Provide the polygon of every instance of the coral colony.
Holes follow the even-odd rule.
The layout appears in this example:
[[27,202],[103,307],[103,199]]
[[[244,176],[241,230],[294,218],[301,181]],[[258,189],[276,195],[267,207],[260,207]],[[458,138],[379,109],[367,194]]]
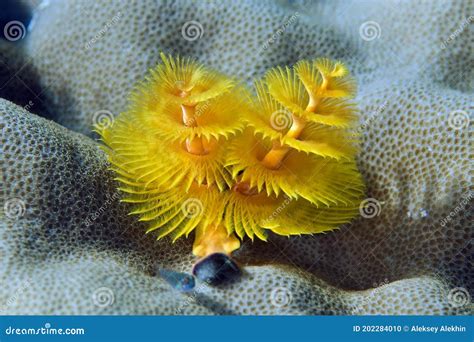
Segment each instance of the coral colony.
[[270,69],[262,79],[256,81],[254,95],[234,79],[209,69],[193,60],[161,54],[162,61],[133,92],[128,110],[117,117],[111,126],[96,126],[124,197],[122,201],[134,204],[132,213],[150,224],[147,233],[155,232],[158,240],[168,235],[173,241],[194,231],[193,253],[201,258],[194,268],[195,275],[212,283],[220,282],[219,273],[199,266],[214,264],[215,271],[223,267],[222,274],[240,271],[229,255],[239,248],[244,238],[267,240],[269,231],[281,235],[315,234],[332,230],[356,217],[364,189],[362,178],[356,167],[357,139],[354,129],[357,119],[355,104],[351,101],[355,92],[355,83],[342,63],[324,59],[301,61],[292,67]]

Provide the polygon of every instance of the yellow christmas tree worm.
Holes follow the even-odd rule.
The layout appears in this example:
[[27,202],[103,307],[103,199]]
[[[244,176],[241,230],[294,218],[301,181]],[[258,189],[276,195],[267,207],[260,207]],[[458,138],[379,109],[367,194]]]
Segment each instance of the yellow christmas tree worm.
[[174,240],[194,232],[193,253],[201,258],[218,253],[229,255],[240,246],[241,240],[245,238],[266,240],[269,231],[282,235],[312,234],[331,230],[349,221],[356,215],[364,187],[354,159],[357,151],[357,141],[351,132],[357,119],[355,103],[351,102],[355,91],[354,81],[349,77],[347,68],[341,63],[323,59],[299,62],[292,68],[276,68],[269,71],[262,80],[256,82],[256,96],[251,95],[233,79],[207,68],[191,59],[175,58],[161,54],[162,61],[137,88],[132,95],[130,108],[119,116],[110,127],[95,127],[105,145],[105,150],[124,196],[122,201],[134,204],[131,214],[139,215],[139,220],[149,222],[148,232],[156,233],[158,239],[169,235]]

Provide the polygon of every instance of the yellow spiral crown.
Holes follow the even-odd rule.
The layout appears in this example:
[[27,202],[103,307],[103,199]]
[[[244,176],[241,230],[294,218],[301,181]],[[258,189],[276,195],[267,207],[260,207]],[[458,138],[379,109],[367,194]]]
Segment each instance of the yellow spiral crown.
[[194,253],[199,256],[220,252],[229,254],[240,246],[240,240],[246,236],[266,240],[268,231],[281,235],[312,234],[331,230],[349,221],[357,214],[364,187],[355,163],[357,143],[354,127],[357,120],[355,103],[351,102],[355,92],[355,83],[342,63],[324,59],[298,62],[293,68],[272,68],[262,79],[255,82],[255,97],[235,80],[205,67],[191,59],[175,58],[161,54],[162,61],[133,92],[129,109],[117,117],[111,126],[95,126],[105,144],[104,148],[124,196],[122,201],[134,204],[132,214],[138,214],[141,221],[149,221],[149,232],[156,232],[158,239],[170,235],[174,241],[195,231]]

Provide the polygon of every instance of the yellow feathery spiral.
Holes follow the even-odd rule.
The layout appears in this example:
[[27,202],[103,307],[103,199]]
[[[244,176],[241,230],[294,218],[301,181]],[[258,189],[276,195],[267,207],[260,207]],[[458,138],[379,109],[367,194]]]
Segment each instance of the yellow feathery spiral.
[[[254,234],[262,239],[262,230],[266,229],[282,235],[317,233],[334,229],[357,215],[358,207],[364,192],[364,184],[355,163],[358,141],[354,130],[357,118],[357,111],[352,100],[355,93],[355,85],[353,79],[349,77],[347,68],[340,62],[334,62],[327,59],[319,59],[314,61],[301,61],[292,68],[276,68],[269,70],[263,79],[256,82],[256,95],[247,119],[248,127],[242,134],[230,142],[226,166],[232,170],[232,177],[240,180],[236,188],[243,190],[252,200],[243,201],[240,195],[231,192],[225,215],[228,233],[235,231],[240,237],[244,231],[252,239]],[[272,220],[261,219],[270,213]],[[237,217],[232,221],[227,217]]]
[[110,127],[95,127],[105,145],[103,146],[124,196],[123,201],[133,204],[132,214],[149,223],[148,232],[154,232],[158,239],[169,235],[174,241],[195,231],[194,253],[199,256],[221,253],[229,254],[240,246],[240,239],[246,237],[267,240],[268,230],[281,235],[314,234],[334,229],[357,215],[359,202],[363,196],[364,186],[355,162],[358,140],[354,132],[358,114],[354,102],[355,84],[344,64],[326,59],[299,62],[292,68],[274,68],[255,84],[255,97],[233,79],[208,68],[191,59],[175,58],[161,54],[162,62],[140,83],[132,94],[129,109],[118,116]]

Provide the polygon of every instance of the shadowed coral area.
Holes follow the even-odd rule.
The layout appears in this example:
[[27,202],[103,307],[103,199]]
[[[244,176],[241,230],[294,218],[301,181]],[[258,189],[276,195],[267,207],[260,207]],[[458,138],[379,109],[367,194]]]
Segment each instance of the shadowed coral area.
[[[5,314],[454,314],[471,314],[474,279],[472,260],[472,141],[473,44],[472,25],[463,25],[474,10],[470,1],[383,1],[280,2],[242,1],[233,2],[77,1],[71,6],[65,2],[51,1],[48,6],[37,6],[31,31],[19,44],[0,42],[0,80],[10,80],[14,70],[15,82],[2,83],[0,107],[2,135],[2,207],[17,206],[20,214],[2,211],[0,233],[0,309]],[[193,57],[208,66],[250,82],[272,66],[293,64],[302,59],[328,57],[344,61],[357,80],[361,127],[361,151],[357,162],[367,185],[367,196],[377,206],[356,220],[329,234],[288,238],[271,235],[268,242],[245,242],[235,257],[245,269],[241,282],[216,288],[198,284],[193,295],[180,293],[156,276],[158,267],[188,272],[194,261],[189,238],[173,243],[142,234],[146,227],[129,214],[129,204],[121,203],[104,154],[92,138],[91,128],[99,110],[117,115],[127,107],[127,95],[135,84],[159,61],[159,51]],[[29,97],[16,97],[28,84],[46,111],[27,111],[7,100],[24,107]],[[197,38],[188,36],[183,27],[194,20],[203,28]],[[22,69],[15,56],[21,55],[25,62]],[[453,120],[453,114],[461,114],[461,122]],[[30,112],[55,120],[49,121]]]

